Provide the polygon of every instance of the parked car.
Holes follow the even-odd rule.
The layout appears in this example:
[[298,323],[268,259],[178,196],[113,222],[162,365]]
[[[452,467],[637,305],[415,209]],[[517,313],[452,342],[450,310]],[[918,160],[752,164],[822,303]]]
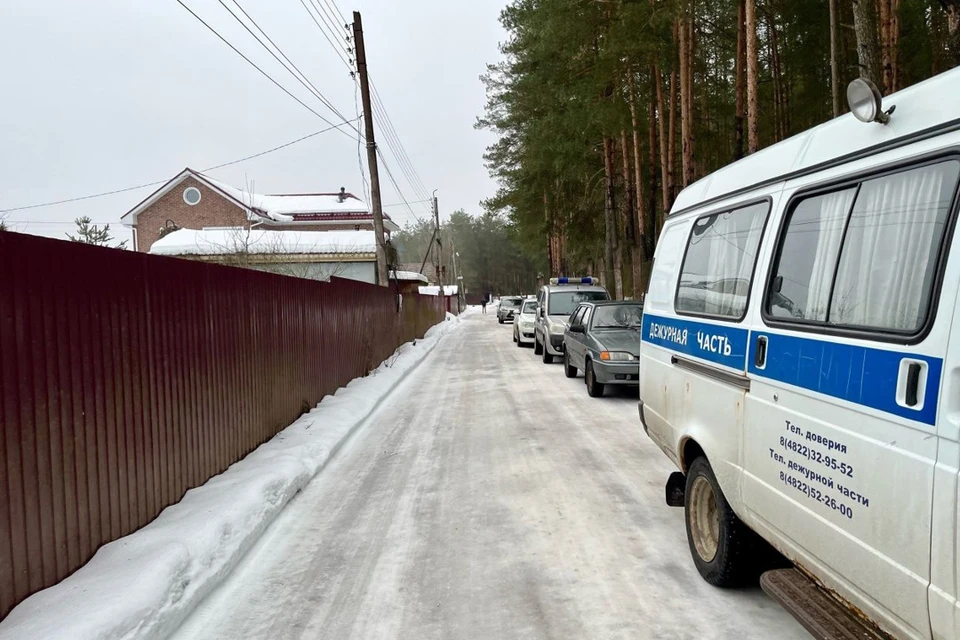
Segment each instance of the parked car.
[[534,343],[534,326],[536,318],[537,306],[537,302],[535,298],[528,298],[523,301],[520,311],[517,315],[514,323],[513,340],[521,347],[525,345]]
[[[836,637],[866,620],[871,629],[845,632],[844,637],[876,637],[874,627],[897,639],[960,639],[960,511],[957,500],[960,459],[960,247],[957,237],[960,133],[955,108],[942,99],[960,88],[959,68],[884,98],[868,81],[855,80],[848,90],[851,112],[708,175],[679,194],[660,234],[644,306],[640,372],[640,420],[647,434],[679,469],[667,481],[667,504],[684,507],[688,542],[695,566],[706,581],[717,586],[739,585],[759,577],[762,588],[802,620],[817,619],[818,637]],[[770,571],[770,545],[797,567]]]
[[609,300],[610,296],[604,288],[598,285],[592,277],[574,277],[552,278],[549,283],[541,288],[537,297],[538,303],[537,318],[535,324],[534,354],[541,355],[543,363],[551,363],[555,356],[560,358],[563,354],[564,335],[571,315],[581,302],[605,300]]
[[565,332],[563,359],[566,377],[573,378],[583,371],[588,394],[592,397],[602,397],[607,385],[624,385],[636,387],[639,383],[639,360],[641,343],[642,305],[635,302],[590,302],[580,304],[571,316],[569,326]]
[[497,312],[498,323],[502,324],[513,321],[515,315],[519,310],[523,300],[521,297],[505,297],[500,300],[500,303]]

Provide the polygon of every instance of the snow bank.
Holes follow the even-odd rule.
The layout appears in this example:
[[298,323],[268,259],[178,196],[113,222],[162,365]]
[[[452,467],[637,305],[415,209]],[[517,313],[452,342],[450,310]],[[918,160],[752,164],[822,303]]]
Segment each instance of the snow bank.
[[242,460],[198,488],[188,491],[180,502],[165,509],[152,523],[132,534],[103,546],[86,565],[57,585],[36,593],[21,603],[0,624],[0,638],[22,640],[163,638],[169,635],[207,594],[226,576],[288,502],[321,470],[351,433],[377,408],[388,393],[427,356],[445,333],[460,322],[449,312],[445,321],[431,328],[424,339],[405,344],[368,377],[355,379]]

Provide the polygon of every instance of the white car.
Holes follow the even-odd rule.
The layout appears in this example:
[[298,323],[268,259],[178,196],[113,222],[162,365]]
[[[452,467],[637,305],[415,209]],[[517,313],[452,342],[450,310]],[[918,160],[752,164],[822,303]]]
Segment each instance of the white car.
[[575,311],[580,303],[584,302],[609,300],[610,296],[604,288],[596,284],[593,277],[562,277],[551,279],[549,284],[542,287],[537,295],[538,307],[534,331],[534,353],[541,356],[545,365],[553,362],[554,357],[563,357],[564,338],[571,314]]
[[535,324],[537,309],[537,301],[534,297],[524,300],[520,311],[514,319],[513,340],[518,346],[533,345],[535,341]]

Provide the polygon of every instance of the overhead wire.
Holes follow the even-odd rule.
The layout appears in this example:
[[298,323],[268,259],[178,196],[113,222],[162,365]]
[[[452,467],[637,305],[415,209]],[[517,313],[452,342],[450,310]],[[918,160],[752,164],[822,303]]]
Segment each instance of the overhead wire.
[[[405,149],[371,78],[371,105],[375,123],[382,135],[383,140],[408,184],[421,201],[432,201],[424,184]],[[334,0],[308,0],[314,11],[308,7],[305,0],[300,1],[316,26],[341,60],[350,70],[355,82],[355,110],[359,115],[359,110],[356,106],[356,91],[359,85],[353,66],[353,51],[344,44],[350,36],[343,39],[337,37],[336,14],[344,23],[343,29],[349,28],[346,19]],[[421,222],[421,218],[414,213],[391,171],[389,166],[385,166],[395,190],[411,214]],[[366,176],[362,168],[362,156],[358,143],[358,160],[361,170],[361,176],[366,187]],[[377,144],[377,154],[386,165],[386,156]]]
[[[208,23],[185,4],[183,0],[175,0],[180,5],[238,55],[279,88],[290,97],[323,121],[333,127],[339,127],[300,99],[245,55]],[[344,134],[349,136],[350,134],[343,132]]]
[[[345,57],[341,54],[341,50],[333,41],[337,38],[335,32],[328,33],[326,29],[322,26],[308,6],[305,0],[299,0],[315,24],[324,36],[335,52],[344,64],[352,71],[352,67],[348,61],[349,56]],[[316,7],[311,0],[311,4],[316,10]],[[343,49],[345,53],[345,47]]]
[[[63,204],[109,196],[153,186],[157,186],[166,183],[170,179],[165,179],[109,191],[42,203],[0,209],[0,213],[6,213]],[[293,145],[343,126],[342,123],[300,137],[296,139],[260,152],[203,169],[203,172],[212,171],[263,156]]]
[[[327,99],[273,40],[259,24],[246,11],[240,4],[238,0],[232,0],[233,4],[240,10],[250,23],[252,23],[263,36],[276,50],[275,52],[231,9],[224,0],[218,0],[221,5],[271,56],[305,88],[317,98],[326,107],[344,122],[348,122],[347,118]],[[356,129],[359,135],[359,130],[352,126],[350,127]]]
[[341,21],[345,24],[348,22],[344,15],[339,8],[339,7],[334,0],[322,0],[329,8],[332,4],[332,9],[334,9],[338,15]]
[[429,193],[403,146],[386,110],[379,98],[375,98],[372,102],[373,109],[377,116],[377,122],[382,122],[380,128],[384,135],[384,139],[401,168],[408,182],[418,197],[426,198]]

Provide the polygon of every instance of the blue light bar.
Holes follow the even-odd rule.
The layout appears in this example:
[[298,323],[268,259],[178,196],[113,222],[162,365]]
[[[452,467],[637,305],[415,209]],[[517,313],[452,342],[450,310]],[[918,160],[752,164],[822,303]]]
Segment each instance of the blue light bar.
[[592,285],[596,281],[591,277],[560,277],[558,278],[551,278],[549,283],[554,285],[561,284],[581,284]]

